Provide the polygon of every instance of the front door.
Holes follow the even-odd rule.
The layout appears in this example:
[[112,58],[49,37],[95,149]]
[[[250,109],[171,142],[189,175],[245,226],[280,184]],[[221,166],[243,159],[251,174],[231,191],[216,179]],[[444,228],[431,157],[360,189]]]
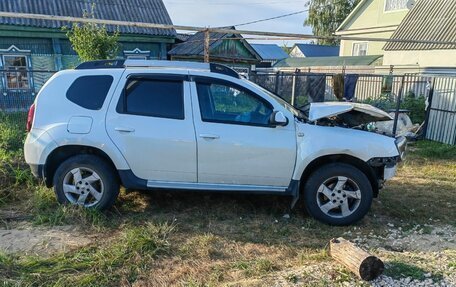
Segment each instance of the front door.
[[270,125],[270,117],[274,110],[274,106],[265,99],[239,84],[228,81],[217,79],[196,77],[192,89],[192,95],[198,150],[198,183],[205,183],[227,185],[250,185],[262,187],[287,187],[290,183],[294,168],[296,152],[296,142],[294,122],[291,118],[289,125],[282,127],[275,127]]
[[197,182],[196,145],[195,135],[190,98],[190,83],[185,81],[185,75],[133,75],[127,77],[119,86],[123,91],[118,97],[113,99],[107,116],[106,123],[108,134],[126,159],[132,171],[137,177],[151,181],[180,182]]

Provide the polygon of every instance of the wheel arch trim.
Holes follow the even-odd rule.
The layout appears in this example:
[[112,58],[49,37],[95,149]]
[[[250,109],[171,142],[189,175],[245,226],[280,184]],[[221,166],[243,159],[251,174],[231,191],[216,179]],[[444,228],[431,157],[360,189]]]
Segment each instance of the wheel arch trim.
[[300,178],[301,186],[304,186],[304,184],[312,172],[323,166],[327,164],[336,163],[342,163],[351,165],[358,169],[366,175],[370,183],[371,183],[374,194],[377,197],[380,187],[376,173],[374,169],[366,162],[356,157],[346,154],[333,154],[331,155],[326,155],[318,157],[312,160],[305,168],[301,173]]
[[82,154],[91,154],[99,157],[105,160],[115,171],[118,175],[119,166],[119,162],[116,157],[113,158],[111,152],[103,150],[98,147],[90,145],[66,144],[68,145],[62,145],[57,147],[50,152],[46,159],[43,169],[44,180],[47,187],[52,187],[53,183],[53,178],[56,170],[61,163],[71,157]]

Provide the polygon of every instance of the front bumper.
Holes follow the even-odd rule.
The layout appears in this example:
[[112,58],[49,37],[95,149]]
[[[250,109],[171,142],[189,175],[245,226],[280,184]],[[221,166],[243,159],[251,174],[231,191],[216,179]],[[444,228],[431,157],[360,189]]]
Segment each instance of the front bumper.
[[395,143],[397,147],[399,154],[400,160],[404,160],[406,156],[407,142],[407,141],[406,137],[400,136],[402,137],[398,137],[395,141]]
[[384,167],[383,178],[384,181],[390,180],[391,178],[395,177],[397,170],[397,164],[396,164],[392,166],[386,166]]

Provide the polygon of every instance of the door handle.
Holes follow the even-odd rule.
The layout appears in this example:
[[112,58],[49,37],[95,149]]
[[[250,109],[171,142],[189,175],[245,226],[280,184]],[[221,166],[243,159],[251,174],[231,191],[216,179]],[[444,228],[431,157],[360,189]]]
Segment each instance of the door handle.
[[219,139],[220,137],[221,136],[210,134],[200,134],[199,137],[206,139]]
[[115,130],[119,132],[130,133],[135,131],[135,129],[134,128],[122,127],[115,127]]

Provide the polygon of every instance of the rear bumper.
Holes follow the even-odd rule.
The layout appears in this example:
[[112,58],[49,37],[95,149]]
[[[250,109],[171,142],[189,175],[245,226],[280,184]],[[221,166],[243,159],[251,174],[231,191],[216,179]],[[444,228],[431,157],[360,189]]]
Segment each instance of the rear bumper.
[[43,180],[45,179],[44,170],[44,165],[38,164],[29,164],[32,174],[37,178],[41,180]]

